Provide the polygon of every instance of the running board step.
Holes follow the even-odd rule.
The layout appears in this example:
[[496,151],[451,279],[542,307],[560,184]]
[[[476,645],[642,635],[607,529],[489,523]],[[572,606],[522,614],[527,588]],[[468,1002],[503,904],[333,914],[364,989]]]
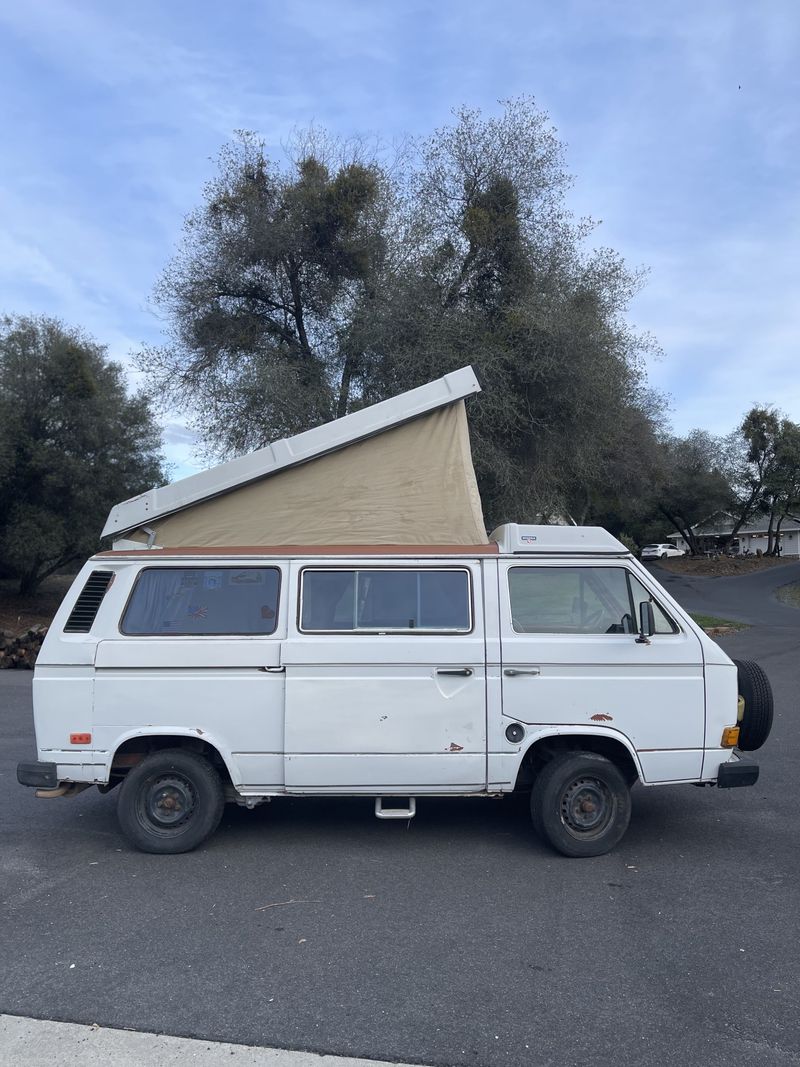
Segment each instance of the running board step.
[[[408,806],[403,808],[397,807],[390,807],[384,808],[384,797],[375,797],[375,817],[383,819],[409,819],[414,817],[416,813],[416,798],[412,797],[408,798]],[[389,802],[396,798],[388,798]]]

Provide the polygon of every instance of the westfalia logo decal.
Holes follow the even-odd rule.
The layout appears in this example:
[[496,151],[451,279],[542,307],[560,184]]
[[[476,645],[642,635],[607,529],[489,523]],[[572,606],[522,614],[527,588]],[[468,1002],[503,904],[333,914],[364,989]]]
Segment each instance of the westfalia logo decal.
[[537,541],[537,535],[521,535],[520,540],[524,543],[532,543]]

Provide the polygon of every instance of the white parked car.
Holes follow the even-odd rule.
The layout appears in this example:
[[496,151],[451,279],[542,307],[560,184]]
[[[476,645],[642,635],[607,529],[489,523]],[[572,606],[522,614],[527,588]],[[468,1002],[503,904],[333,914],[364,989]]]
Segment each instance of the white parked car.
[[641,551],[641,559],[645,560],[662,559],[670,557],[681,557],[685,555],[685,551],[670,543],[646,545]]
[[769,683],[757,664],[733,662],[614,537],[599,528],[506,525],[494,532],[490,545],[120,550],[97,554],[84,566],[49,628],[35,668],[33,695],[38,760],[18,765],[18,779],[42,797],[72,796],[95,784],[102,793],[117,787],[121,829],[137,848],[158,854],[194,849],[217,828],[226,800],[250,808],[279,796],[361,795],[373,798],[377,817],[409,819],[420,796],[499,796],[529,790],[533,824],[550,845],[567,856],[599,856],[615,846],[629,825],[631,787],[681,783],[744,787],[757,781],[758,767],[739,752],[760,748],[770,731],[773,710]]

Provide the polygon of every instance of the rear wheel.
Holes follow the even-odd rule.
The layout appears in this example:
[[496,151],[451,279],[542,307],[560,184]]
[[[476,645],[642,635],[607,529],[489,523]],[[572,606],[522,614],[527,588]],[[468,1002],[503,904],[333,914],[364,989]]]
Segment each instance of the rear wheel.
[[531,813],[534,826],[538,833],[558,851],[569,857],[591,857],[607,853],[621,840],[629,824],[631,808],[629,787],[620,769],[607,758],[591,752],[577,751],[558,754],[541,770],[534,782],[531,794]]
[[206,840],[219,824],[224,806],[223,787],[218,773],[204,757],[182,749],[168,749],[148,755],[128,773],[121,786],[117,809],[120,826],[127,839],[139,850],[151,853],[172,854],[190,851]]

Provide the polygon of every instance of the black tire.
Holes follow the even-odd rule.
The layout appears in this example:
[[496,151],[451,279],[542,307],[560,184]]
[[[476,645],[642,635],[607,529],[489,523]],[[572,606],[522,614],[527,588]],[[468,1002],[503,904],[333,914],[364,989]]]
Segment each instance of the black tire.
[[663,553],[661,553],[659,558],[662,559],[662,560],[667,558],[668,554],[665,552]]
[[615,764],[603,756],[587,751],[567,751],[556,756],[536,775],[531,794],[531,817],[537,833],[563,855],[573,858],[599,856],[611,851],[625,834],[630,820],[631,807],[629,786],[623,774]]
[[758,664],[752,661],[744,661],[734,660],[738,674],[738,691],[745,704],[739,722],[740,727],[738,748],[744,751],[755,751],[765,743],[771,731],[774,715],[774,704],[771,686],[766,674]]
[[176,854],[190,851],[207,839],[219,825],[224,806],[223,787],[218,773],[204,757],[183,749],[168,749],[152,753],[128,772],[121,786],[117,809],[119,823],[126,838],[140,851],[158,854]]

